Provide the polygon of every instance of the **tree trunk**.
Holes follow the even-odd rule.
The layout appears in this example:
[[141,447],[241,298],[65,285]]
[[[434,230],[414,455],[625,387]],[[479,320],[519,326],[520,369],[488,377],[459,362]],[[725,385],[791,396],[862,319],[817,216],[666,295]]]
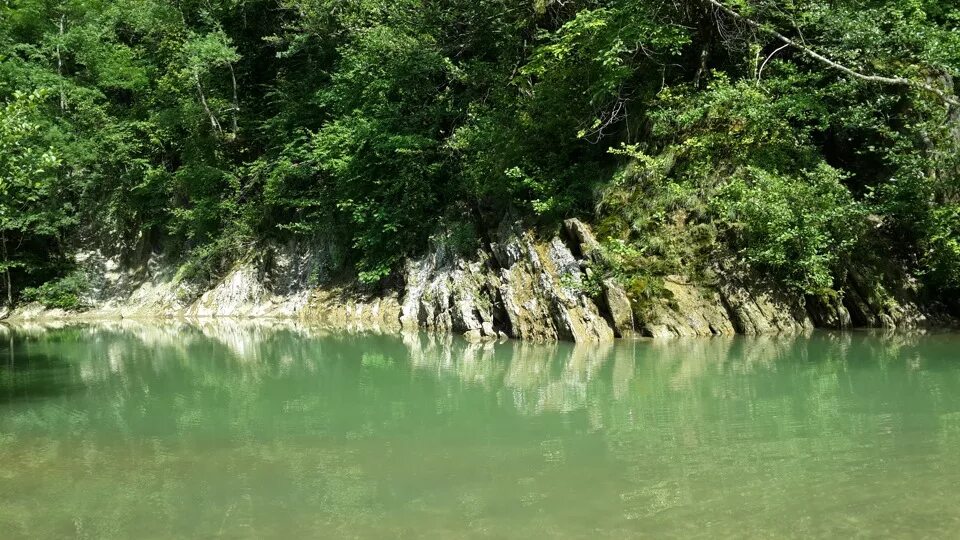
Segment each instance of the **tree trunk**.
[[236,138],[238,130],[238,117],[240,110],[238,95],[237,81],[233,65],[232,63],[228,63],[229,70],[231,75],[233,95],[233,104],[232,127],[233,136]]
[[60,77],[59,85],[60,89],[60,106],[61,112],[65,112],[67,107],[66,96],[63,79],[63,64],[61,52],[61,45],[65,31],[65,15],[61,15],[59,22],[59,35],[56,47],[57,69],[58,76]]
[[710,55],[710,49],[714,36],[713,21],[709,5],[704,5],[703,13],[699,20],[698,38],[702,45],[697,61],[697,68],[694,77],[693,83],[695,88],[701,88],[703,78],[708,75]]
[[7,248],[7,242],[6,231],[0,233],[0,245],[2,245],[2,252],[5,275],[7,299],[7,303],[8,307],[12,307],[13,303],[12,288],[12,282],[9,264],[9,260]]
[[709,51],[708,45],[704,44],[700,54],[698,67],[694,77],[694,87],[699,88],[701,87],[701,83],[702,77],[706,74],[708,69]]

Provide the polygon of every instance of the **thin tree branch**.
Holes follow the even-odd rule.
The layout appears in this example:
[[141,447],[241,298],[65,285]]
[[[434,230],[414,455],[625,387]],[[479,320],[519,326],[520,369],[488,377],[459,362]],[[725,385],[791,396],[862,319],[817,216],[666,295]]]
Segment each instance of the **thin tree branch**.
[[58,26],[59,32],[55,51],[57,62],[57,73],[59,77],[59,86],[60,108],[62,113],[66,111],[67,106],[66,97],[64,86],[63,73],[63,61],[61,53],[61,45],[63,41],[65,30],[65,14],[61,14]]
[[198,90],[199,96],[203,107],[210,120],[212,126],[217,133],[222,136],[223,135],[223,131],[219,122],[211,110],[209,106],[200,81],[199,72],[195,71],[194,73],[196,86]]
[[13,304],[13,299],[12,284],[9,258],[7,248],[7,242],[6,231],[2,230],[0,233],[0,244],[2,244],[2,255],[3,259],[6,284],[7,302],[7,306],[12,308]]
[[923,90],[933,94],[946,104],[956,107],[960,107],[960,100],[940,89],[928,84],[900,77],[888,77],[863,74],[830,59],[780,33],[736,12],[718,0],[706,0],[711,4],[728,15],[743,22],[749,26],[763,32],[768,33],[787,45],[795,47],[808,56],[830,67],[862,81],[913,88]]
[[790,46],[789,44],[785,44],[780,47],[771,53],[767,57],[759,68],[757,75],[757,84],[759,84],[762,77],[762,74],[765,67],[775,55],[784,49]]
[[232,129],[234,137],[236,137],[238,130],[238,117],[240,113],[240,106],[238,96],[237,81],[233,65],[230,61],[228,65],[230,71],[232,83],[233,97]]

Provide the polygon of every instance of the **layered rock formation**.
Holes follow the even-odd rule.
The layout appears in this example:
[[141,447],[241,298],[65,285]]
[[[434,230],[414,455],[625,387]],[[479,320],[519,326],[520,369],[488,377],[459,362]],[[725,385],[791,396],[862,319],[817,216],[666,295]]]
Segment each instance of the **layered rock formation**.
[[406,291],[401,318],[404,328],[422,328],[460,332],[472,339],[489,339],[508,336],[524,339],[543,340],[604,341],[614,338],[614,331],[601,312],[601,308],[581,290],[585,276],[581,262],[559,236],[545,242],[537,242],[530,231],[524,231],[518,225],[504,222],[488,250],[480,250],[468,259],[436,249],[424,258],[408,263],[406,274]]
[[872,284],[877,280],[851,271],[843,298],[804,298],[782,292],[742,270],[718,269],[715,285],[695,284],[675,275],[665,278],[665,296],[638,313],[624,288],[611,277],[602,281],[597,291],[590,273],[603,251],[587,225],[577,220],[567,220],[561,232],[544,240],[514,221],[504,221],[485,246],[465,255],[438,241],[423,257],[407,261],[400,286],[375,292],[365,291],[349,281],[337,281],[335,246],[271,245],[255,257],[238,264],[220,280],[200,291],[197,285],[176,277],[175,268],[156,255],[137,268],[127,268],[98,252],[83,252],[76,259],[91,278],[90,309],[80,314],[46,310],[36,306],[21,307],[8,316],[15,318],[120,318],[181,317],[300,318],[338,327],[391,331],[423,329],[442,333],[460,333],[472,341],[507,339],[599,342],[638,335],[657,338],[735,334],[796,333],[816,327],[845,328],[852,326],[911,327],[943,325],[947,320],[921,307],[907,288],[891,292]]

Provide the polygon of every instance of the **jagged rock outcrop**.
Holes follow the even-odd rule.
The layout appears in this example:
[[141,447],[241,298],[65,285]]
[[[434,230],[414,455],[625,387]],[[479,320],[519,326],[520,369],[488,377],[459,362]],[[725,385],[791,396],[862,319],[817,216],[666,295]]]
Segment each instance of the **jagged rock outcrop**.
[[908,289],[890,293],[875,281],[871,282],[853,270],[843,291],[827,297],[806,297],[779,289],[746,271],[728,269],[718,272],[718,284],[711,286],[687,283],[677,276],[668,277],[663,284],[668,294],[647,311],[645,319],[639,323],[642,334],[652,337],[676,337],[722,335],[735,333],[753,335],[777,333],[801,333],[816,328],[844,329],[853,327],[912,328],[950,325],[953,321],[935,311],[922,309],[913,292]]
[[580,264],[567,245],[557,236],[545,244],[537,244],[529,231],[521,231],[516,223],[502,228],[498,235],[501,241],[491,246],[500,266],[500,292],[513,336],[528,339],[568,339],[576,341],[601,341],[613,339],[613,331],[594,302],[583,291],[585,276]]
[[807,298],[778,289],[747,271],[731,266],[717,269],[714,284],[693,283],[680,276],[668,276],[663,283],[664,294],[638,310],[622,285],[610,277],[601,281],[590,273],[604,264],[602,247],[585,223],[571,218],[560,233],[544,239],[510,219],[489,234],[488,244],[465,253],[453,249],[440,238],[424,256],[406,262],[401,283],[384,290],[369,290],[344,277],[335,244],[318,243],[269,245],[237,264],[218,281],[205,284],[177,278],[176,268],[160,255],[153,255],[140,265],[124,265],[96,250],[79,253],[76,260],[91,278],[90,309],[80,314],[23,305],[8,315],[18,319],[184,317],[297,318],[344,329],[389,331],[418,330],[462,334],[471,341],[493,341],[511,337],[526,340],[596,342],[637,335],[659,338],[743,334],[798,333],[816,327],[847,328],[852,326],[915,327],[946,324],[950,321],[921,306],[909,284],[891,292],[877,284],[883,281],[852,269],[842,294],[821,298]]
[[384,332],[399,332],[402,328],[400,320],[402,311],[400,301],[395,293],[382,296],[360,295],[355,291],[343,288],[337,289],[318,288],[311,293],[306,305],[300,314],[300,318],[316,321],[332,327],[354,330],[372,330]]
[[895,282],[899,285],[895,291],[888,290],[877,276],[870,275],[863,269],[854,267],[848,271],[846,293],[843,298],[843,306],[848,312],[853,325],[884,328],[916,328],[934,325],[944,325],[948,323],[938,312],[923,308],[917,298],[917,285],[913,279],[907,276],[897,276]]
[[604,300],[609,316],[610,322],[616,336],[621,338],[633,336],[635,332],[636,327],[632,304],[629,297],[620,284],[614,278],[609,278],[603,281],[603,288]]
[[420,259],[408,261],[405,271],[405,293],[401,309],[400,322],[403,328],[410,330],[420,328],[467,334],[473,339],[486,338],[494,339],[498,337],[494,319],[494,304],[496,300],[497,284],[490,270],[490,255],[479,250],[470,261],[459,255],[449,254],[445,248],[439,247]]
[[557,236],[544,243],[535,241],[532,233],[524,230],[516,223],[505,222],[498,231],[489,251],[480,250],[468,260],[462,256],[449,254],[442,248],[435,249],[427,256],[408,263],[406,271],[406,292],[403,303],[401,322],[405,328],[424,328],[462,333],[471,339],[495,339],[507,336],[533,340],[603,341],[613,339],[614,332],[595,303],[578,289],[583,285],[584,272],[569,246]]
[[844,305],[842,299],[839,295],[832,295],[829,297],[807,297],[806,302],[807,313],[816,327],[832,329],[847,329],[853,326],[852,318],[849,311]]
[[567,235],[574,243],[577,255],[587,259],[594,259],[599,256],[601,250],[601,246],[599,242],[594,236],[589,226],[577,219],[568,219],[564,221],[564,228]]
[[739,333],[753,335],[772,333],[795,333],[812,329],[814,324],[807,313],[803,298],[778,289],[757,278],[752,278],[745,272],[728,271],[721,279],[720,294],[734,328]]

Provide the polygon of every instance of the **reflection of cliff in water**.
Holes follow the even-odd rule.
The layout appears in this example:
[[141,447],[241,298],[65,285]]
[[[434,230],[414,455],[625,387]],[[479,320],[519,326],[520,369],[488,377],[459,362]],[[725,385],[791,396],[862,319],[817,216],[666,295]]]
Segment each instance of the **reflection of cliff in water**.
[[[660,341],[629,341],[601,344],[507,342],[498,344],[473,344],[457,338],[422,334],[390,335],[333,333],[289,321],[239,323],[218,321],[200,323],[172,322],[153,324],[126,321],[92,326],[69,326],[51,330],[35,326],[10,330],[0,326],[0,357],[14,363],[18,348],[31,347],[31,354],[43,354],[55,359],[69,353],[80,380],[87,384],[102,380],[119,391],[125,380],[123,375],[134,362],[141,377],[136,384],[150,384],[144,373],[159,381],[166,371],[178,377],[196,377],[196,385],[219,387],[229,392],[250,391],[272,379],[322,380],[324,372],[355,372],[362,384],[362,373],[386,370],[408,370],[444,386],[456,385],[482,390],[524,414],[590,411],[593,418],[619,401],[636,406],[632,419],[656,413],[658,401],[669,401],[674,408],[683,403],[693,412],[704,399],[729,403],[757,403],[778,392],[777,385],[788,379],[796,385],[798,378],[776,377],[777,370],[796,370],[808,390],[806,407],[830,407],[817,399],[840,399],[845,392],[852,392],[857,366],[875,362],[884,370],[937,369],[925,362],[917,347],[922,338],[925,347],[937,346],[938,337],[897,334],[881,336],[865,333],[817,333],[809,337],[741,337]],[[912,379],[890,379],[887,384],[909,384]],[[683,393],[683,400],[664,399],[671,393]],[[82,340],[84,348],[74,350],[70,345]]]
[[[69,353],[77,381],[60,382],[62,389],[82,384],[114,397],[113,417],[120,428],[144,435],[203,433],[209,425],[229,425],[235,436],[262,437],[266,432],[363,438],[379,431],[403,432],[427,404],[419,397],[430,396],[437,414],[447,414],[468,424],[481,410],[514,411],[522,415],[564,414],[590,431],[601,431],[613,451],[629,461],[659,447],[661,459],[645,455],[643,467],[676,466],[673,452],[696,452],[698,448],[728,449],[721,458],[739,460],[764,448],[742,438],[744,433],[765,433],[777,441],[804,437],[813,427],[836,430],[841,420],[848,431],[869,433],[881,428],[905,434],[911,422],[938,422],[934,411],[937,395],[960,395],[960,381],[919,376],[920,371],[949,369],[950,336],[879,335],[864,333],[817,333],[808,337],[741,337],[666,341],[627,341],[598,345],[512,341],[499,344],[471,344],[459,338],[412,334],[406,336],[334,333],[288,322],[236,324],[219,321],[197,325],[183,323],[152,325],[126,322],[107,327],[72,327],[56,331],[57,339],[34,342],[32,350],[56,361],[75,340],[85,342],[80,354]],[[177,421],[166,426],[141,422],[150,412],[137,411],[138,402],[177,411]],[[907,396],[923,414],[912,417],[884,413],[889,395]],[[235,408],[218,412],[205,405],[218,400]],[[170,385],[180,389],[176,396],[162,391]],[[469,430],[470,425],[458,425],[446,428]],[[790,453],[790,448],[765,449]]]
[[[0,329],[0,397],[0,429],[0,476],[12,490],[35,498],[28,505],[0,505],[0,524],[34,523],[18,532],[22,537],[95,536],[141,537],[140,523],[166,523],[151,534],[186,537],[241,536],[255,530],[259,536],[337,536],[385,536],[405,527],[438,537],[470,515],[473,531],[499,536],[592,536],[598,531],[583,516],[607,515],[606,536],[616,537],[639,519],[653,537],[703,516],[745,512],[759,536],[782,536],[781,514],[808,490],[827,508],[840,508],[852,494],[843,487],[869,485],[886,465],[874,458],[897,459],[896,449],[929,445],[910,455],[936,455],[947,468],[958,464],[949,449],[960,447],[960,411],[950,408],[960,391],[960,373],[951,359],[956,337],[817,333],[810,336],[615,342],[603,345],[515,342],[476,344],[450,337],[332,333],[290,322],[157,323],[119,322],[107,325]],[[550,493],[551,519],[538,524],[503,516],[503,508],[540,508]],[[926,473],[919,461],[903,459],[895,470],[903,482]],[[931,493],[949,494],[951,477],[925,479]],[[78,522],[86,529],[72,531],[76,516],[95,516],[101,521]],[[935,434],[918,444],[914,433],[920,429]],[[23,520],[23,514],[41,510],[44,519]],[[838,488],[823,494],[816,488],[827,481]],[[836,516],[823,527],[843,527],[842,516]],[[299,504],[296,516],[283,508]]]
[[[807,340],[740,339],[620,343],[594,346],[554,343],[540,345],[527,342],[478,345],[450,337],[329,334],[296,324],[147,324],[120,322],[110,325],[72,326],[46,331],[36,326],[10,333],[0,352],[9,364],[0,371],[4,395],[56,398],[58,393],[87,386],[91,409],[103,412],[96,429],[121,431],[141,436],[173,437],[208,432],[212,426],[228,426],[235,436],[260,437],[269,432],[360,436],[375,425],[402,431],[425,403],[420,396],[432,396],[431,406],[442,412],[467,414],[490,407],[527,415],[585,413],[590,429],[649,430],[652,425],[682,429],[682,424],[701,423],[713,404],[760,403],[752,406],[772,406],[756,398],[777,390],[764,387],[767,373],[780,369],[803,369],[810,383],[809,400],[838,398],[837,365],[846,361],[854,338],[818,339],[816,352],[801,354],[815,369],[793,363],[777,366],[776,359],[810,346]],[[30,411],[30,418],[10,414],[8,421],[28,421],[53,429],[68,421],[83,427],[84,420],[51,407]],[[736,376],[719,378],[704,376],[725,371]],[[30,358],[31,366],[20,365],[17,357]],[[210,407],[219,402],[232,408]],[[39,362],[51,368],[37,370]]]

